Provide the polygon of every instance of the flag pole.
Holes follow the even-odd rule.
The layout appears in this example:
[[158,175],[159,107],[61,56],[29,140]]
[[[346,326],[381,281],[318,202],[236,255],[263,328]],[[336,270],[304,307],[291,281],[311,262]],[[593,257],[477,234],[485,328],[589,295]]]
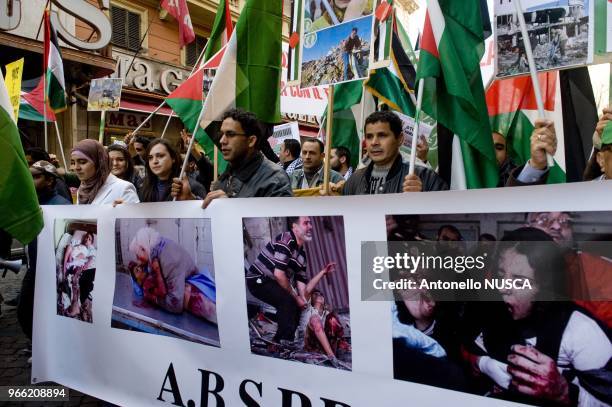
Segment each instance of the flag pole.
[[[535,95],[538,112],[538,116],[543,119],[545,118],[545,110],[535,63],[532,50],[531,43],[524,18],[521,0],[514,0],[515,11],[518,18],[521,32],[523,39],[523,43],[528,62],[531,79]],[[547,162],[548,168],[552,168],[555,164],[552,155],[547,153]]]
[[332,142],[333,109],[334,99],[334,85],[329,85],[328,107],[327,116],[325,148],[324,175],[324,191],[325,195],[329,195],[330,188],[329,184],[330,176],[330,153]]
[[49,152],[48,151],[48,141],[47,118],[47,95],[46,76],[46,72],[44,72],[43,75],[43,115],[44,135],[44,139],[45,151]]
[[56,133],[63,162],[64,166],[65,169],[68,170],[67,162],[66,159],[59,130],[57,122],[57,118],[54,122]]
[[[200,63],[203,58],[208,46],[209,42],[207,42],[203,48],[190,73],[188,77],[188,78],[191,77],[198,67]],[[168,118],[161,135],[162,136],[159,137],[163,139],[165,135],[171,120],[174,116],[174,111],[172,111]]]
[[101,116],[99,130],[99,140],[98,140],[100,144],[103,144],[104,138],[105,120],[106,114],[106,110],[102,110],[101,112]]
[[215,143],[214,148],[214,166],[213,164],[214,171],[213,176],[213,180],[215,183],[218,179],[218,163],[219,165],[218,155],[219,151],[217,146]]
[[362,142],[365,136],[364,133],[364,127],[365,117],[364,119],[365,111],[365,105],[366,91],[365,80],[362,83],[362,97],[361,104],[360,121],[358,127],[358,134],[360,135],[359,140],[359,149],[358,163],[361,163],[361,158],[363,153],[362,148]]
[[418,86],[418,91],[416,108],[415,117],[415,123],[413,129],[411,148],[410,162],[409,171],[409,175],[413,175],[415,173],[416,157],[416,152],[419,134],[420,116],[422,104],[422,100],[424,91],[424,79],[420,78]]
[[[204,114],[204,106],[203,104],[194,129],[190,140],[186,153],[179,176],[179,179],[183,180],[182,179],[186,172],[186,169],[188,164],[189,156],[191,153],[194,144],[196,131],[198,130],[201,121]],[[176,201],[175,197],[172,201]]]
[[131,132],[132,136],[133,136],[150,120],[163,106],[166,102],[165,99],[156,109],[147,116],[143,122],[139,124],[135,130]]

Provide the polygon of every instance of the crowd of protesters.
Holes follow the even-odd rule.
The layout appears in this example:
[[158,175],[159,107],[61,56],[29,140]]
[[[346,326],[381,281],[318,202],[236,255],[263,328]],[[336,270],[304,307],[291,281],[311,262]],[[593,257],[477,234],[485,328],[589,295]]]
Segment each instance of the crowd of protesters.
[[[183,131],[179,146],[165,139],[127,135],[124,140],[105,147],[95,140],[87,139],[78,142],[70,152],[70,169],[60,168],[55,157],[38,148],[27,149],[26,155],[40,205],[124,204],[178,200],[202,200],[204,209],[217,199],[255,197],[291,197],[296,190],[320,188],[320,194],[352,195],[369,194],[408,193],[446,190],[450,187],[424,159],[418,159],[413,172],[400,151],[404,138],[401,118],[389,111],[375,112],[365,119],[363,153],[356,168],[351,165],[351,153],[348,146],[338,146],[330,151],[330,189],[324,189],[325,145],[318,139],[310,138],[301,143],[290,138],[282,143],[279,157],[272,156],[261,125],[254,114],[238,109],[231,109],[223,116],[217,140],[220,152],[227,163],[227,169],[217,177],[214,173],[215,167],[197,142],[192,152],[185,151],[191,137]],[[499,186],[529,185],[546,183],[548,175],[547,154],[554,155],[557,145],[554,123],[546,120],[537,120],[532,134],[530,159],[522,166],[513,165],[508,153],[504,136],[495,132],[492,136],[500,171]],[[600,118],[593,139],[594,149],[583,179],[600,181],[612,179],[612,137],[603,129],[612,118],[612,107],[607,107]],[[19,299],[19,318],[25,332],[31,335],[36,249],[35,243],[28,245],[30,264]],[[509,348],[499,355],[473,356],[475,372],[498,367],[492,360],[497,357],[518,359],[549,360],[519,344],[508,357]],[[432,325],[426,314],[433,314],[433,306],[420,302],[418,313],[425,321],[410,315],[410,309],[400,303],[395,311],[397,322],[428,327]],[[443,354],[461,355],[459,347],[443,348],[452,333],[445,332],[445,323],[438,323],[436,330],[428,333],[437,343],[426,356],[436,358]],[[492,373],[491,378],[498,389],[508,388],[515,375],[506,373],[497,377]],[[564,324],[587,324],[584,316],[574,317],[573,310],[568,310]],[[424,357],[402,347],[400,353],[411,360],[420,360]],[[592,308],[594,304],[579,304],[591,315],[610,311]],[[482,325],[481,338],[494,337],[495,332]],[[514,240],[529,240],[534,233],[521,231]],[[186,174],[180,177],[185,154],[189,154]],[[462,375],[460,380],[447,386],[463,388],[465,381]],[[513,255],[523,255],[521,246],[513,249]],[[10,237],[3,234],[3,245],[10,244]],[[451,371],[457,367],[451,364],[444,364]],[[563,397],[576,396],[565,391]],[[450,236],[454,230],[444,232]],[[411,372],[398,372],[410,376]],[[610,323],[604,318],[600,323]],[[400,235],[406,231],[396,230]]]

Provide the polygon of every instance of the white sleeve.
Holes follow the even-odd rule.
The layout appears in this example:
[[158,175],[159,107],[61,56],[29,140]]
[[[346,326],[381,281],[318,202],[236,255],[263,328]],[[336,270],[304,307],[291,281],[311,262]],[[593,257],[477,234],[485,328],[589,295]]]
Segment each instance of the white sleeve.
[[[563,334],[560,347],[558,365],[561,366],[569,364],[577,370],[582,371],[602,368],[612,356],[612,345],[604,332],[594,320],[579,312],[573,312],[570,318]],[[578,406],[585,407],[606,406],[606,404],[597,399],[582,387],[577,379],[572,382],[579,386],[579,395]]]
[[582,371],[594,369],[598,369],[604,366],[612,356],[612,345],[604,332],[594,320],[580,312],[573,312],[563,333],[559,353],[559,366],[570,364],[577,370]]
[[126,182],[126,185],[122,193],[121,199],[122,199],[124,203],[140,203],[140,202],[136,189],[132,183]]

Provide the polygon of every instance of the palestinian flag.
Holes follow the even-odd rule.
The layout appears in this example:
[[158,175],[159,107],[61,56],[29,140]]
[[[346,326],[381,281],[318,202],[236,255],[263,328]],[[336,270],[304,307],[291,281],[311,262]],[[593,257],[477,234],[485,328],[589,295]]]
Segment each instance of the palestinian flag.
[[395,18],[393,8],[393,0],[382,0],[375,10],[374,15],[375,16],[374,29],[377,34],[374,47],[375,53],[375,61],[384,61],[389,60],[391,50],[393,27]]
[[[197,121],[203,107],[204,96],[203,91],[203,85],[205,68],[200,68],[195,72],[184,82],[166,97],[166,103],[179,117],[185,126],[188,132],[192,132],[197,129],[195,136],[196,140],[203,148],[207,156],[212,162],[214,159],[214,144],[211,139],[204,130],[197,126]],[[219,159],[218,163],[220,172],[224,170],[227,164],[219,154]]]
[[66,110],[67,106],[65,94],[66,89],[64,76],[63,63],[56,32],[51,24],[50,17],[50,12],[46,8],[44,16],[44,67],[43,71],[46,75],[46,97],[53,112],[57,113]]
[[424,78],[423,111],[456,134],[460,138],[462,155],[461,164],[465,174],[467,188],[496,187],[499,178],[480,69],[480,61],[484,53],[484,22],[488,21],[488,15],[483,17],[481,0],[428,0],[427,5],[427,14],[421,43],[420,56],[417,74],[417,80]]
[[415,52],[416,49],[418,49],[418,38],[417,41],[417,47],[413,47],[408,35],[400,20],[395,19],[395,27],[402,46],[402,48],[408,57],[411,63],[416,66],[417,64],[417,58]]
[[[333,135],[332,140],[332,148],[336,148],[342,146],[347,148],[351,154],[351,167],[356,168],[360,159],[360,147],[362,127],[366,117],[375,110],[375,103],[372,95],[367,92],[363,94],[363,81],[352,81],[334,85],[334,97],[332,131]],[[327,108],[322,120],[322,132],[325,134],[327,112]],[[360,117],[362,112],[364,117]]]
[[[20,102],[19,115],[19,119],[26,120],[35,121],[44,122],[44,110],[43,106],[44,102],[43,78],[41,77],[35,79],[22,81]],[[55,115],[48,104],[47,106],[46,112],[47,116],[47,122],[52,122],[56,120]]]
[[233,33],[226,47],[222,60],[204,104],[204,116],[200,126],[205,129],[214,122],[219,121],[224,112],[232,108],[239,107],[256,114],[261,123],[280,123],[280,102],[282,18],[282,0],[248,0],[242,11]]
[[203,60],[208,61],[226,45],[233,31],[233,24],[231,18],[229,0],[221,0],[219,3],[215,19]]
[[412,117],[415,115],[415,105],[411,98],[411,94],[414,90],[416,73],[413,65],[403,49],[402,44],[397,33],[392,32],[391,64],[386,68],[380,68],[371,72],[369,77],[365,83],[366,88],[374,95],[394,110]]
[[[495,81],[487,93],[486,98],[492,131],[500,134],[505,137],[508,151],[515,164],[522,165],[526,163],[530,157],[530,140],[535,121],[539,116],[532,82],[530,76],[522,76],[513,78]],[[555,71],[538,74],[547,119],[553,120],[558,142],[557,149],[554,159],[556,164],[550,171],[548,178],[548,183],[566,183],[565,166],[565,154],[563,128],[563,118],[559,74]]]
[[2,73],[0,71],[0,205],[3,209],[0,219],[0,229],[4,230],[24,244],[30,243],[38,234],[43,226],[43,218],[34,186],[33,180],[25,157],[12,107]]

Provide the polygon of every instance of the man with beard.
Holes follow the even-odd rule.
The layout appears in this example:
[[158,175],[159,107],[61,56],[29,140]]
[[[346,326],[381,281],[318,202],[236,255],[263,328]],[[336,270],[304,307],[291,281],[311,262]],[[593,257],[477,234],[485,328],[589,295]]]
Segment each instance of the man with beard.
[[[564,256],[566,263],[566,271],[570,298],[574,299],[574,302],[592,313],[596,318],[605,323],[608,327],[612,328],[612,301],[601,301],[603,300],[612,299],[612,284],[611,280],[612,270],[612,259],[590,253],[574,248],[572,217],[569,212],[535,212],[527,214],[526,225],[543,231],[549,235],[552,239],[564,249]],[[593,297],[596,301],[587,301]]]
[[351,156],[350,152],[347,148],[343,146],[339,146],[339,147],[331,149],[330,165],[333,170],[336,171],[342,175],[345,181],[349,179],[353,172],[353,167],[351,167]]
[[[273,340],[278,343],[282,341],[294,341],[296,329],[299,323],[301,311],[308,305],[305,296],[306,286],[308,282],[306,274],[306,258],[305,245],[313,239],[313,225],[310,217],[288,217],[287,222],[288,231],[282,233],[267,243],[246,273],[246,283],[249,290],[256,298],[274,307],[276,311],[277,330]],[[326,267],[334,267],[330,262]]]
[[[315,3],[321,3],[318,9],[324,12],[318,11],[316,6],[310,8],[315,12],[313,17],[313,22],[311,26],[311,31],[316,31],[327,27],[352,20],[371,13],[373,9],[373,0],[319,0],[321,1],[314,0]],[[317,14],[322,14],[316,19]]]

